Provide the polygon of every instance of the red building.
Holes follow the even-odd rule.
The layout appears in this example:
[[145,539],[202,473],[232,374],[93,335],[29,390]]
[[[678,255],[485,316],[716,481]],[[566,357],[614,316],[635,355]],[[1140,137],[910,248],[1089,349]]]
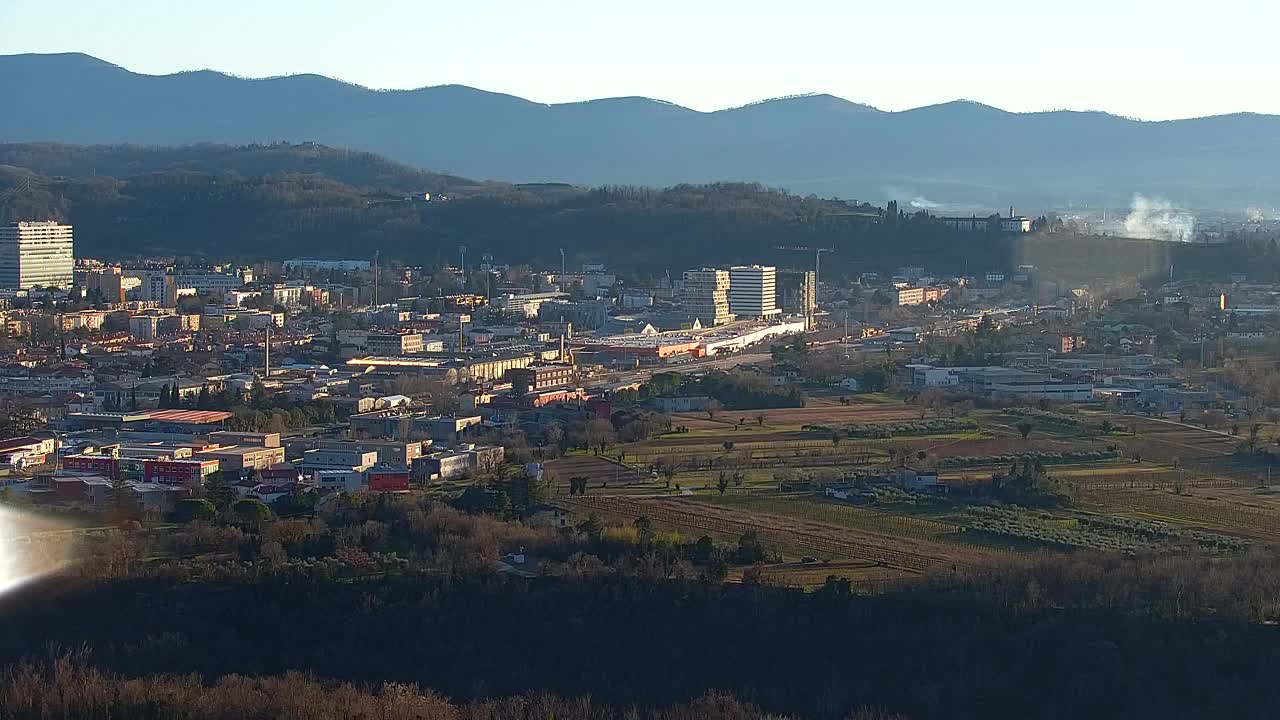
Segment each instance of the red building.
[[143,474],[145,482],[169,485],[179,485],[190,488],[199,488],[203,486],[203,482],[205,477],[218,471],[220,463],[216,460],[146,460],[143,464]]
[[114,480],[119,478],[121,474],[121,464],[120,459],[104,455],[72,455],[62,458],[62,469],[96,474]]
[[367,485],[370,492],[384,492],[405,491],[409,490],[409,470],[397,468],[372,468],[366,472]]

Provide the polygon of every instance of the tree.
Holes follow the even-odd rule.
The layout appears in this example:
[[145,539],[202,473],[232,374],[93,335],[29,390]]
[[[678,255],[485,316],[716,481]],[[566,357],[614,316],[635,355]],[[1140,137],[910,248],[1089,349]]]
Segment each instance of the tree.
[[766,417],[763,413],[755,415],[755,417],[758,427],[762,427],[765,421]]
[[1030,434],[1034,429],[1034,424],[1029,420],[1022,420],[1015,426],[1024,440],[1028,439]]
[[722,442],[722,447],[726,453],[731,452],[734,448],[736,444],[732,441],[727,441]]
[[543,440],[546,445],[559,448],[564,437],[564,433],[563,426],[557,421],[549,421],[542,428]]
[[130,411],[138,411],[137,389],[135,384],[131,389],[130,394],[130,400],[129,407]]
[[642,515],[633,520],[633,527],[638,531],[640,542],[646,544],[652,542],[654,535],[654,529],[652,521],[646,515]]
[[208,500],[203,498],[189,498],[178,501],[175,507],[174,516],[178,522],[211,522],[216,519],[218,510],[216,506]]
[[277,516],[284,517],[295,517],[314,513],[318,498],[314,492],[304,492],[300,490],[295,490],[276,499],[271,506]]
[[711,397],[704,406],[704,412],[706,413],[709,420],[714,420],[715,417],[723,408],[722,404],[717,400]]
[[944,394],[939,388],[934,387],[932,388],[927,388],[916,395],[913,401],[916,405],[920,415],[921,420],[925,419],[929,410],[934,409],[943,402]]
[[689,553],[690,560],[696,564],[704,565],[712,562],[716,555],[716,551],[714,540],[708,535],[702,535],[697,540],[690,548]]
[[232,506],[232,511],[239,522],[251,526],[257,527],[269,521],[273,515],[270,508],[260,500],[255,498],[246,498],[236,501]]
[[197,409],[206,410],[212,408],[212,397],[208,386],[201,386],[197,399],[196,405]]
[[227,482],[222,472],[209,476],[205,483],[205,496],[215,507],[219,511],[228,510],[238,497],[236,491]]
[[576,529],[578,532],[587,536],[594,541],[599,541],[604,531],[604,526],[596,514],[592,513],[587,518],[577,525]]
[[617,438],[612,424],[608,420],[601,418],[593,418],[586,423],[583,432],[583,438],[588,448],[595,448],[598,455],[604,453],[607,449]]
[[740,537],[737,547],[736,558],[739,563],[750,564],[761,562],[767,558],[766,550],[756,530],[748,530]]
[[721,470],[718,474],[716,487],[720,495],[723,496],[729,486],[730,480],[729,475],[727,471]]

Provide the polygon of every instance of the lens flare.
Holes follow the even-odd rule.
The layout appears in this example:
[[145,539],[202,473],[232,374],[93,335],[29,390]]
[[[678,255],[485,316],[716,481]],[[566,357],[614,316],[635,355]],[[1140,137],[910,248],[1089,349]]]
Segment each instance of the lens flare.
[[33,580],[64,568],[68,564],[78,531],[65,522],[7,507],[0,507],[0,593],[8,592]]

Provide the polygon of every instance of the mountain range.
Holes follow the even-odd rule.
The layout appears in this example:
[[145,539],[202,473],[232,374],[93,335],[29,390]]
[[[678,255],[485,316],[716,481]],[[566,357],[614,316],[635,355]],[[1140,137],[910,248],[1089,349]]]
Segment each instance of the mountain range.
[[207,142],[236,144],[309,141],[381,154],[414,167],[475,178],[517,182],[667,186],[685,182],[753,181],[798,192],[877,202],[897,198],[905,208],[988,210],[1016,205],[1030,210],[1083,205],[1126,206],[1134,194],[1161,196],[1187,207],[1231,209],[1280,205],[1280,116],[1240,114],[1150,123],[1099,112],[1012,113],[965,100],[892,113],[827,95],[793,96],[715,112],[700,112],[657,100],[629,97],[550,105],[457,85],[382,92],[311,74],[251,80],[206,70],[157,76],[139,74],[84,54],[0,56],[0,93],[17,101],[0,119],[0,142],[52,141],[82,144],[176,145]]

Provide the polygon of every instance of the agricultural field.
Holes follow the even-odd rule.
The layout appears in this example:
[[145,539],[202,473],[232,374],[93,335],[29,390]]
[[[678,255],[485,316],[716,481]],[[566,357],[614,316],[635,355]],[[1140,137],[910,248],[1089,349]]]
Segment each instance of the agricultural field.
[[1122,422],[1134,428],[1134,436],[1125,442],[1127,447],[1142,452],[1144,461],[1168,464],[1175,459],[1182,461],[1212,460],[1233,455],[1244,439],[1227,434],[1154,418],[1134,417],[1117,418],[1117,423]]
[[[871,423],[919,420],[918,409],[896,402],[864,402],[851,395],[849,405],[842,405],[837,398],[808,398],[804,408],[781,408],[757,410],[721,410],[710,420],[705,413],[682,413],[673,415],[673,423],[688,427],[691,432],[707,431],[733,433],[735,425],[741,425],[739,432],[761,431],[766,432],[798,432],[804,425],[823,424]],[[760,416],[764,417],[762,426],[757,420]]]
[[[753,529],[784,560],[758,570],[768,582],[805,587],[821,584],[828,576],[847,577],[863,588],[958,567],[983,566],[1011,553],[1096,551],[1234,553],[1280,541],[1280,493],[1261,488],[1260,460],[1238,452],[1242,438],[1155,419],[1089,411],[1069,416],[1030,416],[1034,429],[1025,439],[1017,425],[1034,413],[976,411],[970,427],[952,428],[941,422],[935,434],[871,439],[833,438],[801,429],[804,425],[904,427],[904,431],[921,431],[919,409],[887,398],[861,403],[853,395],[849,406],[832,397],[813,400],[804,408],[673,416],[674,424],[689,429],[610,449],[611,460],[593,456],[565,457],[547,464],[561,484],[573,476],[591,477],[588,497],[555,493],[555,501],[577,513],[594,513],[621,523],[644,515],[661,527],[694,536],[706,534],[733,543],[745,532]],[[1069,507],[1037,510],[975,500],[967,492],[948,500],[888,488],[851,503],[822,497],[820,486],[875,472],[896,461],[939,470],[941,481],[962,486],[983,483],[1025,454],[1042,459],[1047,476],[1075,500]],[[1115,430],[1101,436],[1103,420]]]
[[711,534],[725,540],[735,540],[749,530],[756,531],[766,543],[793,557],[808,555],[825,561],[852,560],[869,562],[909,573],[922,573],[960,566],[977,566],[988,563],[995,557],[995,551],[987,548],[893,534],[796,516],[722,506],[692,498],[633,498],[588,496],[560,499],[559,503],[577,513],[593,512],[609,517],[631,520],[644,515],[661,527],[673,529],[688,535]]
[[1280,541],[1280,493],[1270,488],[1251,488],[1232,484],[1225,487],[1213,488],[1184,488],[1181,494],[1166,487],[1116,490],[1082,493],[1079,504],[1082,508],[1117,516],[1150,520],[1179,526],[1220,532],[1240,537],[1270,542]]

